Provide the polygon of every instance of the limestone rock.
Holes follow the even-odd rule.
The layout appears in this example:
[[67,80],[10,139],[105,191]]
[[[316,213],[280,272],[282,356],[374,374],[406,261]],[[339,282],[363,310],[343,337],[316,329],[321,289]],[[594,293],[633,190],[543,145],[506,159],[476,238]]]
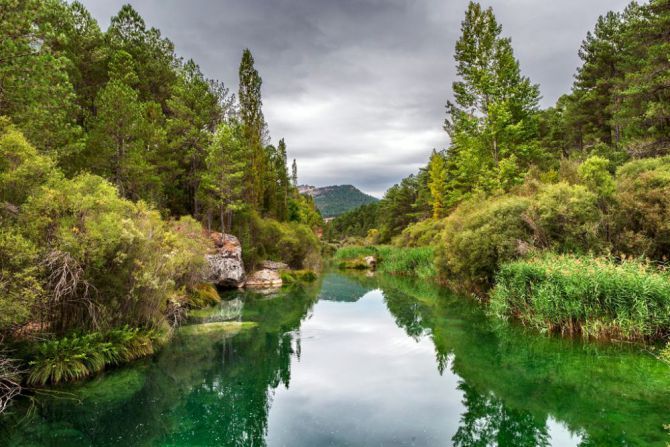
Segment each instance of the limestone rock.
[[267,269],[263,269],[255,272],[248,277],[245,286],[251,288],[269,288],[278,287],[282,286],[282,280],[278,272],[274,270]]
[[376,269],[377,261],[376,257],[372,256],[366,256],[364,259],[367,265],[371,270],[375,270]]
[[209,270],[207,280],[212,283],[225,287],[242,287],[245,282],[246,276],[242,259],[242,249],[239,240],[234,236],[229,234],[215,233],[211,233],[210,236],[216,248],[214,252],[206,255],[209,266]]
[[276,271],[285,270],[289,269],[289,268],[288,264],[282,262],[265,260],[267,261],[262,261],[260,265],[261,269],[264,269]]

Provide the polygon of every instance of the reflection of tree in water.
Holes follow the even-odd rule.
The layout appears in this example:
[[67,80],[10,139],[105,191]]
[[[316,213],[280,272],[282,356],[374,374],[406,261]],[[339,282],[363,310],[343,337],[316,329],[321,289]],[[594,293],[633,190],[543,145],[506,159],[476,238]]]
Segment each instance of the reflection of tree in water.
[[540,447],[550,445],[548,432],[545,420],[539,420],[528,412],[507,408],[502,401],[491,394],[481,394],[462,380],[459,384],[459,388],[464,394],[463,403],[467,409],[462,416],[460,425],[452,440],[455,447],[476,447],[499,446],[522,447]]
[[[389,309],[398,324],[411,336],[415,337],[423,331],[430,335],[435,348],[438,369],[441,374],[448,368],[461,379],[467,408],[458,437],[460,445],[543,445],[547,435],[546,421],[550,415],[563,423],[570,432],[579,434],[582,446],[637,445],[666,447],[668,438],[661,428],[667,420],[667,410],[670,399],[670,379],[664,366],[649,356],[642,355],[633,347],[629,350],[622,346],[585,343],[579,340],[561,339],[525,333],[520,327],[501,324],[486,317],[480,307],[466,298],[452,295],[433,285],[379,274],[378,286],[383,292]],[[503,427],[497,421],[509,424]],[[498,439],[489,435],[495,432]],[[501,432],[504,428],[510,433]]]

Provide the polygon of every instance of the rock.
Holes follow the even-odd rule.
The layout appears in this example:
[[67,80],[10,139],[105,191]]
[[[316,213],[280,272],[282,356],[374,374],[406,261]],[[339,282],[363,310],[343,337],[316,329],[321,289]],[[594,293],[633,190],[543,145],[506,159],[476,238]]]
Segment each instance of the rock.
[[260,267],[263,269],[271,270],[276,271],[285,270],[289,269],[289,267],[286,263],[266,260],[266,261],[261,262]]
[[206,256],[209,266],[209,271],[207,277],[207,281],[221,286],[234,288],[243,286],[245,282],[246,276],[242,259],[242,249],[239,240],[233,235],[218,233],[211,233],[210,236],[216,248],[215,252]]
[[364,259],[367,265],[371,270],[375,270],[376,268],[377,263],[377,259],[373,256],[366,256]]
[[245,286],[251,288],[265,288],[280,287],[283,283],[281,278],[278,272],[274,270],[267,269],[263,269],[255,272],[248,277]]

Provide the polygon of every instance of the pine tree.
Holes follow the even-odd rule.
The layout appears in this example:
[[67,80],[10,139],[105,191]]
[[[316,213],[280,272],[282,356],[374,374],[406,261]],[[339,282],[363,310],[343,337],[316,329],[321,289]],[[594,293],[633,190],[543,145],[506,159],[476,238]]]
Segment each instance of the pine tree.
[[219,125],[214,135],[211,143],[207,148],[206,165],[207,169],[200,173],[199,191],[206,210],[208,225],[211,229],[212,216],[216,213],[220,224],[221,232],[224,233],[232,227],[234,213],[244,210],[243,191],[243,184],[246,165],[246,151],[242,126],[238,123],[233,121]]
[[627,39],[626,64],[627,73],[620,89],[621,106],[617,112],[616,121],[624,127],[625,138],[628,143],[628,150],[635,156],[650,156],[670,153],[670,78],[670,0],[652,0],[644,9],[642,19],[636,21],[628,29]]

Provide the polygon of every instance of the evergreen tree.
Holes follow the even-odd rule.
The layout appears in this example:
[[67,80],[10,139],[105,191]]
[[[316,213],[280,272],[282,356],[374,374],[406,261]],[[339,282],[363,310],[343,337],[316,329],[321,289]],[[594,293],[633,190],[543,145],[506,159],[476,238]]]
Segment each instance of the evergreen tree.
[[216,213],[219,221],[221,232],[224,233],[232,227],[234,213],[244,209],[243,192],[243,186],[246,164],[246,151],[244,143],[243,127],[235,121],[227,123],[220,124],[215,133],[211,143],[207,148],[206,165],[207,169],[201,173],[200,189],[201,201],[205,204],[208,225],[211,229],[212,216]]
[[292,168],[291,181],[294,188],[298,188],[298,171],[296,159],[293,159]]
[[617,112],[616,121],[623,127],[629,150],[634,156],[650,156],[670,153],[670,74],[670,0],[652,0],[644,9],[642,18],[633,22],[625,36],[627,41],[626,62],[626,75],[620,87],[621,104]]
[[430,189],[432,201],[433,217],[438,218],[443,217],[445,212],[445,205],[447,200],[446,196],[447,176],[447,167],[444,155],[433,150],[428,166],[429,180],[428,184]]
[[261,86],[263,81],[254,66],[254,59],[249,49],[244,49],[239,68],[239,113],[244,129],[245,140],[248,148],[249,164],[246,181],[247,187],[247,200],[257,208],[260,208],[263,197],[263,175],[267,165],[267,159],[263,145],[263,133],[266,127],[262,111]]

